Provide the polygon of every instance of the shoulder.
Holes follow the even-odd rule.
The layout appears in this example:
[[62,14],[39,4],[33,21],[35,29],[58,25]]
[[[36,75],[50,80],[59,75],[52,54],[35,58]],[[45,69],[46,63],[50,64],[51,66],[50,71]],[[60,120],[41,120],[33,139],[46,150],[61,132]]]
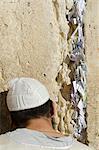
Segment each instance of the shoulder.
[[2,134],[1,136],[0,134],[0,150],[4,150],[8,148],[7,147],[9,143],[9,139],[6,134]]
[[7,134],[3,134],[1,135],[0,136],[0,145],[4,145],[8,143],[9,143],[9,137],[8,139]]
[[72,145],[73,149],[70,150],[94,150],[94,149],[86,145],[79,142],[75,140],[74,139],[73,146]]
[[[23,148],[18,145],[16,143],[13,143],[13,141],[7,136],[7,134],[0,135],[0,150],[25,150],[24,148],[22,149]],[[27,149],[26,150],[27,150]]]

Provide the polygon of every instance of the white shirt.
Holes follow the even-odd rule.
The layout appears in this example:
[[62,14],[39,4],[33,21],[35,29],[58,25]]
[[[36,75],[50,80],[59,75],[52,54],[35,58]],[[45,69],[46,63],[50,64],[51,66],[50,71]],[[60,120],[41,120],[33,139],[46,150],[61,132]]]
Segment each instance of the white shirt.
[[83,144],[78,142],[75,140],[70,136],[66,136],[58,138],[59,137],[52,137],[45,134],[41,132],[27,129],[25,128],[21,129],[16,129],[15,131],[9,132],[0,136],[0,150],[53,150],[51,149],[56,150],[56,149],[59,150],[94,150]]

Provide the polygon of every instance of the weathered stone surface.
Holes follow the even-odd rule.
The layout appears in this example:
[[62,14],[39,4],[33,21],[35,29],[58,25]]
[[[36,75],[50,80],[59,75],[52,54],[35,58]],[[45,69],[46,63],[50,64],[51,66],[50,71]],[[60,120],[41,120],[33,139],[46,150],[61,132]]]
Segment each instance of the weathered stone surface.
[[93,1],[91,0],[87,2],[86,17],[85,22],[86,20],[85,34],[86,32],[86,55],[87,59],[88,73],[88,138],[90,143],[93,144],[96,149],[99,150],[99,18],[99,1],[95,0]]
[[58,68],[62,60],[62,56],[61,54],[65,49],[66,51],[66,36],[68,31],[66,22],[65,17],[65,0],[61,3],[61,1],[39,0],[33,1],[35,0],[3,0],[1,1],[0,2],[0,91],[3,91],[7,89],[6,85],[8,80],[15,77],[20,76],[30,76],[34,78],[36,78],[43,82],[48,88],[50,92],[52,98],[56,98],[53,96],[57,95],[57,84],[55,80],[56,75],[57,77]]
[[[51,99],[56,100],[59,91],[59,87],[56,81],[56,77],[59,69],[64,57],[67,53],[67,39],[68,27],[65,16],[66,6],[65,0],[61,1],[61,0],[24,0],[1,0],[0,3],[0,92],[7,90],[7,82],[11,79],[17,77],[23,76],[27,76],[32,77],[38,79],[47,86],[51,96]],[[3,101],[3,98],[0,98],[0,101]]]

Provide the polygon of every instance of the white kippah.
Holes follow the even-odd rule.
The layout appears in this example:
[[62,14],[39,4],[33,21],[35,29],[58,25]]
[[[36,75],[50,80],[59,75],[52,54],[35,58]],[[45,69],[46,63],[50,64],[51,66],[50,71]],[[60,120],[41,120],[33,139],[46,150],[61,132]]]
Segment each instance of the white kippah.
[[28,109],[37,107],[42,105],[48,101],[50,97],[48,92],[46,88],[43,84],[36,80],[31,78],[26,78],[22,77],[20,78],[16,78],[10,81],[9,86],[9,90],[7,96],[7,105],[9,110],[12,111],[16,111]]

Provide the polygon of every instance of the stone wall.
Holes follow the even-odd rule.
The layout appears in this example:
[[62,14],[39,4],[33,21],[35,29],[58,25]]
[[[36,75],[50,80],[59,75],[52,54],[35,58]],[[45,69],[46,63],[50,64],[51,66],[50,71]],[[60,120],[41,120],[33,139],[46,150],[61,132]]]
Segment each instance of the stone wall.
[[[32,77],[38,79],[47,86],[48,89],[53,100],[57,100],[59,89],[60,88],[57,83],[56,79],[59,69],[64,57],[66,56],[68,51],[67,48],[67,40],[68,26],[66,20],[65,14],[66,10],[66,1],[64,0],[27,0],[1,0],[0,3],[0,92],[6,91],[8,87],[7,86],[7,82],[11,79],[15,77],[26,76]],[[4,113],[0,118],[0,126],[2,131],[6,130],[5,129],[3,124],[4,120],[9,120],[7,119],[3,119],[6,114]],[[1,92],[0,102],[1,107],[4,99]],[[69,2],[68,4],[69,8],[70,6]]]
[[86,32],[85,30],[86,38],[86,55],[87,59],[88,73],[88,138],[90,143],[93,144],[96,149],[99,150],[99,18],[99,1],[97,0],[91,1],[93,0],[89,0],[87,3],[86,16],[86,20],[85,18],[86,24],[86,28],[85,26]]
[[[32,0],[2,0],[0,3],[0,56],[0,91],[3,91],[7,89],[6,85],[8,80],[17,76],[30,76],[38,79],[45,83],[50,91],[51,95],[55,95],[54,93],[56,86],[55,77],[57,74],[57,70],[60,64],[62,58],[61,57],[61,52],[62,48],[60,48],[61,42],[61,40],[60,27],[65,36],[67,32],[66,29],[66,24],[61,24],[61,22],[64,23],[63,19],[64,19],[63,15],[64,15],[62,12],[60,13],[62,20],[60,20],[60,26],[57,19],[59,18],[54,1],[53,3],[49,0],[44,0],[43,2],[39,0],[34,1]],[[64,11],[64,7],[60,6],[58,6],[61,10],[59,11]]]
[[[64,101],[64,99],[70,100],[70,95],[69,95],[71,88],[69,76],[70,70],[67,69],[67,61],[66,57],[68,53],[67,40],[67,36],[69,29],[68,24],[66,20],[66,9],[70,10],[73,4],[73,0],[15,0],[1,0],[0,3],[0,93],[0,133],[7,131],[10,127],[11,123],[7,108],[5,106],[5,101],[7,88],[7,82],[11,79],[15,77],[26,76],[32,77],[38,79],[47,86],[51,96],[51,99],[56,100],[60,100],[60,105],[64,108],[64,102],[67,110],[65,113],[65,130],[71,133],[72,129],[70,123],[70,116],[71,110],[69,102]],[[90,0],[87,3],[86,24],[85,28],[86,32],[86,52],[88,68],[88,129],[89,141],[97,147],[99,139],[99,116],[99,101],[98,84],[99,76],[97,71],[99,66],[98,63],[98,49],[99,51],[98,31],[97,29],[98,25],[98,12],[96,12],[98,4],[97,0],[94,1]],[[63,126],[61,126],[61,130],[65,131]],[[61,85],[63,89],[60,94]],[[59,124],[58,117],[56,119]],[[65,77],[65,85],[64,82],[64,75]],[[61,67],[62,71],[60,73]]]

